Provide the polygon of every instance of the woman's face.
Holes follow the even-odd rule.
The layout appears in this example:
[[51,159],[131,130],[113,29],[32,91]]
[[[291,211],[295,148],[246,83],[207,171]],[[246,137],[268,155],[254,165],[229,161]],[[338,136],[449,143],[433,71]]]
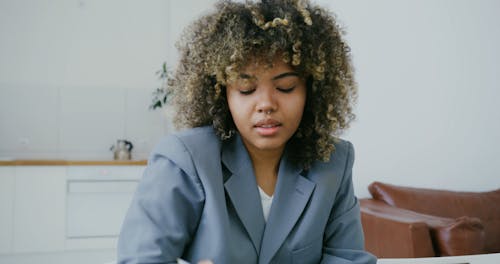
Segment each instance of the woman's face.
[[296,131],[301,121],[306,99],[306,87],[305,80],[287,64],[280,59],[275,59],[271,67],[257,63],[252,63],[243,68],[238,79],[228,83],[227,88],[227,100],[232,117],[246,147],[250,152],[267,151],[282,151],[286,143]]

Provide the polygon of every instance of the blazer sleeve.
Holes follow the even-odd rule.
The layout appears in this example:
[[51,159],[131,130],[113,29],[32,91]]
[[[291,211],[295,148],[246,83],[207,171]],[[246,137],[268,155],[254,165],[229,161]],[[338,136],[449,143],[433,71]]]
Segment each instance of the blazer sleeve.
[[345,142],[347,145],[347,159],[340,188],[335,198],[335,202],[331,212],[325,232],[323,252],[321,263],[352,264],[350,263],[363,264],[376,264],[376,257],[364,250],[364,238],[361,224],[359,203],[354,194],[352,179],[352,169],[354,161],[354,148],[350,142]]
[[118,263],[123,264],[154,263],[176,263],[176,259],[182,255],[196,229],[204,203],[204,193],[199,179],[196,174],[190,155],[182,143],[178,138],[172,136],[160,144],[150,157],[148,165],[140,182],[125,218],[118,241]]

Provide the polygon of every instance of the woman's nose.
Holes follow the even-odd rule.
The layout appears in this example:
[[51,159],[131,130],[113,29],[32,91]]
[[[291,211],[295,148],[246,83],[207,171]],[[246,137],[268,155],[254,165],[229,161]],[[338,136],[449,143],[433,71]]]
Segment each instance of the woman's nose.
[[260,113],[264,113],[268,114],[277,110],[278,105],[275,96],[274,91],[272,88],[266,87],[267,88],[260,89],[260,92],[258,98],[257,107],[257,111]]

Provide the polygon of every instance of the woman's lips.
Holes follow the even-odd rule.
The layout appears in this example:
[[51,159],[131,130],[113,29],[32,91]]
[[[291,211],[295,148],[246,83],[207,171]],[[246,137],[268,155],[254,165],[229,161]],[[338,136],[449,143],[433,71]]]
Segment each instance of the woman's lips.
[[281,125],[278,121],[274,120],[264,120],[259,122],[254,126],[258,134],[262,136],[272,136],[278,133],[279,129],[280,129]]

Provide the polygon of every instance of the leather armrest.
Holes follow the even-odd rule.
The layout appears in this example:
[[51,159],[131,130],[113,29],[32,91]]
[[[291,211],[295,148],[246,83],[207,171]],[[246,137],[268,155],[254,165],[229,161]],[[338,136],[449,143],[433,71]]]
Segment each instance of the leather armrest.
[[483,225],[479,219],[465,216],[454,219],[434,216],[420,213],[387,205],[383,202],[370,199],[361,199],[361,211],[364,230],[367,238],[365,243],[368,250],[372,249],[374,254],[386,257],[411,257],[465,255],[486,253],[485,248],[485,235]]
[[436,255],[434,251],[428,226],[423,220],[418,217],[414,217],[413,213],[410,211],[393,207],[381,202],[370,199],[361,199],[361,215],[365,239],[365,249],[380,258],[403,258],[432,257]]

